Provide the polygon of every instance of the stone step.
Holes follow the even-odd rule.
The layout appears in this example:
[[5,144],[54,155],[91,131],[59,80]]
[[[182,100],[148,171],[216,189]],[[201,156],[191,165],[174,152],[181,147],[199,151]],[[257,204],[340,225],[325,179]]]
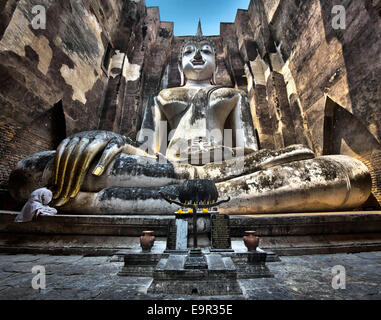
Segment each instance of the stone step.
[[236,279],[224,279],[223,280],[221,276],[217,279],[205,281],[199,280],[195,281],[194,279],[190,280],[185,279],[177,280],[158,280],[154,279],[147,291],[148,294],[152,294],[169,295],[167,294],[186,295],[209,296],[213,297],[220,296],[229,296],[229,299],[232,299],[232,296],[237,295],[241,296],[243,294],[240,286]]
[[166,271],[174,270],[178,270],[183,269],[184,264],[186,257],[186,255],[168,255],[170,256],[166,259],[166,262],[162,269],[160,268],[162,267],[158,266],[158,270],[168,270]]
[[324,254],[351,253],[379,251],[381,250],[381,233],[364,233],[360,234],[346,234],[328,235],[298,236],[276,237],[261,237],[261,248],[271,251],[278,255],[291,256],[305,255]]
[[[137,252],[141,252],[139,241],[139,237],[109,236],[63,235],[29,234],[20,234],[0,233],[0,253],[18,253],[63,255],[74,254],[100,256],[110,256],[126,250],[133,250]],[[262,249],[273,252],[278,255],[288,255],[293,256],[297,255],[318,254],[351,253],[377,251],[381,251],[381,233],[367,233],[365,234],[359,234],[308,236],[266,237],[260,237],[260,245]],[[236,253],[247,251],[243,243],[242,238],[232,238],[232,247]],[[166,244],[166,239],[162,237],[158,237],[152,250],[154,252],[164,252]]]
[[[27,253],[106,255],[112,255],[121,250],[128,250],[132,248],[139,250],[139,237],[143,230],[154,230],[157,238],[155,247],[161,243],[164,251],[165,249],[168,224],[174,216],[96,216],[60,215],[49,217],[41,217],[37,222],[23,223],[13,223],[17,213],[8,211],[0,211],[0,252],[15,253],[21,252]],[[256,230],[260,240],[260,247],[280,255],[289,255],[347,253],[372,251],[381,251],[381,211],[376,211],[359,212],[267,215],[247,216],[231,216],[230,220],[232,229],[232,248],[236,250],[239,242],[242,250],[246,250],[241,241],[245,230]]]
[[34,221],[26,223],[15,223],[14,220],[18,213],[10,211],[0,211],[0,233],[8,232],[11,233],[33,233],[42,234],[99,235],[122,236],[140,236],[144,230],[154,230],[156,236],[166,236],[168,229],[168,223],[174,216],[120,216],[80,215],[67,215],[43,216],[39,217],[38,221]]
[[221,270],[232,271],[236,271],[236,269],[233,263],[229,257],[225,257],[225,258],[218,254],[210,254],[205,256],[207,261],[209,271],[210,270]]
[[[349,212],[309,213],[287,214],[230,216],[231,236],[236,237],[243,236],[246,230],[256,230],[258,236],[299,236],[341,234],[372,233],[381,232],[381,211],[351,211]],[[175,217],[154,215],[138,216],[62,215],[40,217],[38,221],[26,223],[13,223],[18,212],[6,211],[0,211],[0,233],[34,234],[79,235],[140,236],[143,230],[154,230],[156,236],[167,236],[169,221]]]

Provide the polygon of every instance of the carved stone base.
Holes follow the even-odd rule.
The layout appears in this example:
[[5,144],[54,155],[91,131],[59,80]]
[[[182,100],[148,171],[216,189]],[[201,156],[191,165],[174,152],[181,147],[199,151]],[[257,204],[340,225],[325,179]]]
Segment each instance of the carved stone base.
[[122,269],[118,274],[119,276],[142,277],[152,277],[152,274],[157,264],[163,256],[162,254],[144,253],[133,253],[131,254],[124,254],[124,265]]
[[[147,293],[156,294],[177,294],[188,295],[195,294],[203,296],[216,295],[241,295],[242,291],[237,281],[237,271],[230,257],[225,257],[215,254],[209,254],[204,256],[199,254],[194,254],[193,256],[179,255],[171,255],[167,258],[161,259],[153,273],[153,281]],[[192,262],[200,262],[201,258],[206,264],[200,263],[200,269]],[[193,268],[187,269],[185,268],[187,262],[191,264]]]

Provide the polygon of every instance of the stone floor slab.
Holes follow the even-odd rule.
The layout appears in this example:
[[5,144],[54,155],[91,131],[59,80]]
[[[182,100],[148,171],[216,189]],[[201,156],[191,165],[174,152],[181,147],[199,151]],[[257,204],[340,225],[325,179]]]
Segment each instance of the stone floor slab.
[[[282,256],[280,261],[266,264],[275,278],[249,279],[240,279],[238,282],[244,294],[235,296],[205,296],[191,295],[147,294],[147,290],[153,279],[148,277],[121,277],[117,275],[123,266],[123,262],[113,260],[109,257],[58,256],[40,255],[0,255],[0,300],[66,300],[71,299],[85,300],[89,299],[114,300],[141,300],[152,299],[159,300],[176,299],[199,300],[306,300],[381,300],[381,264],[379,260],[381,256],[381,252],[365,253],[324,255],[290,256]],[[44,265],[46,269],[46,290],[33,290],[30,283],[35,275],[31,270],[34,265]],[[338,290],[332,289],[332,268],[338,265],[344,266],[346,271],[346,288]]]

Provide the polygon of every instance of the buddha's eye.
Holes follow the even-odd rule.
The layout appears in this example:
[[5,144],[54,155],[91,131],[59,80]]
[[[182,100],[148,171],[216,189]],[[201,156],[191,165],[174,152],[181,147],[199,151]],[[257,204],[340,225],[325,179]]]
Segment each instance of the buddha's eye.
[[194,52],[194,48],[192,47],[188,47],[184,50],[184,54],[188,55],[193,53]]
[[206,54],[211,54],[212,52],[211,48],[209,46],[205,46],[201,48],[201,51]]

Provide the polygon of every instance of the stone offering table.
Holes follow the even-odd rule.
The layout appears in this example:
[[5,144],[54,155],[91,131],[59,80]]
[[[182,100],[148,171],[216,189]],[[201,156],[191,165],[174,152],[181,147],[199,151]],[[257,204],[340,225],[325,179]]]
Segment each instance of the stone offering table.
[[147,293],[156,294],[183,294],[212,295],[241,295],[242,291],[237,281],[237,270],[230,257],[223,257],[218,254],[205,254],[206,267],[201,268],[185,269],[186,265],[187,255],[178,255],[172,254],[166,258],[162,258],[156,267],[153,273],[153,281]]
[[215,295],[241,295],[242,291],[237,280],[242,279],[268,278],[273,276],[265,264],[269,256],[269,262],[280,260],[278,257],[271,253],[270,254],[258,248],[256,252],[248,252],[244,250],[242,246],[235,243],[234,250],[229,250],[217,252],[212,252],[210,248],[205,248],[197,250],[170,251],[164,250],[164,244],[153,247],[151,252],[146,253],[137,248],[129,250],[119,251],[118,256],[124,259],[124,266],[118,274],[119,276],[136,277],[152,277],[153,281],[148,289],[147,293],[152,294],[170,294],[189,295],[194,294],[202,296]]

